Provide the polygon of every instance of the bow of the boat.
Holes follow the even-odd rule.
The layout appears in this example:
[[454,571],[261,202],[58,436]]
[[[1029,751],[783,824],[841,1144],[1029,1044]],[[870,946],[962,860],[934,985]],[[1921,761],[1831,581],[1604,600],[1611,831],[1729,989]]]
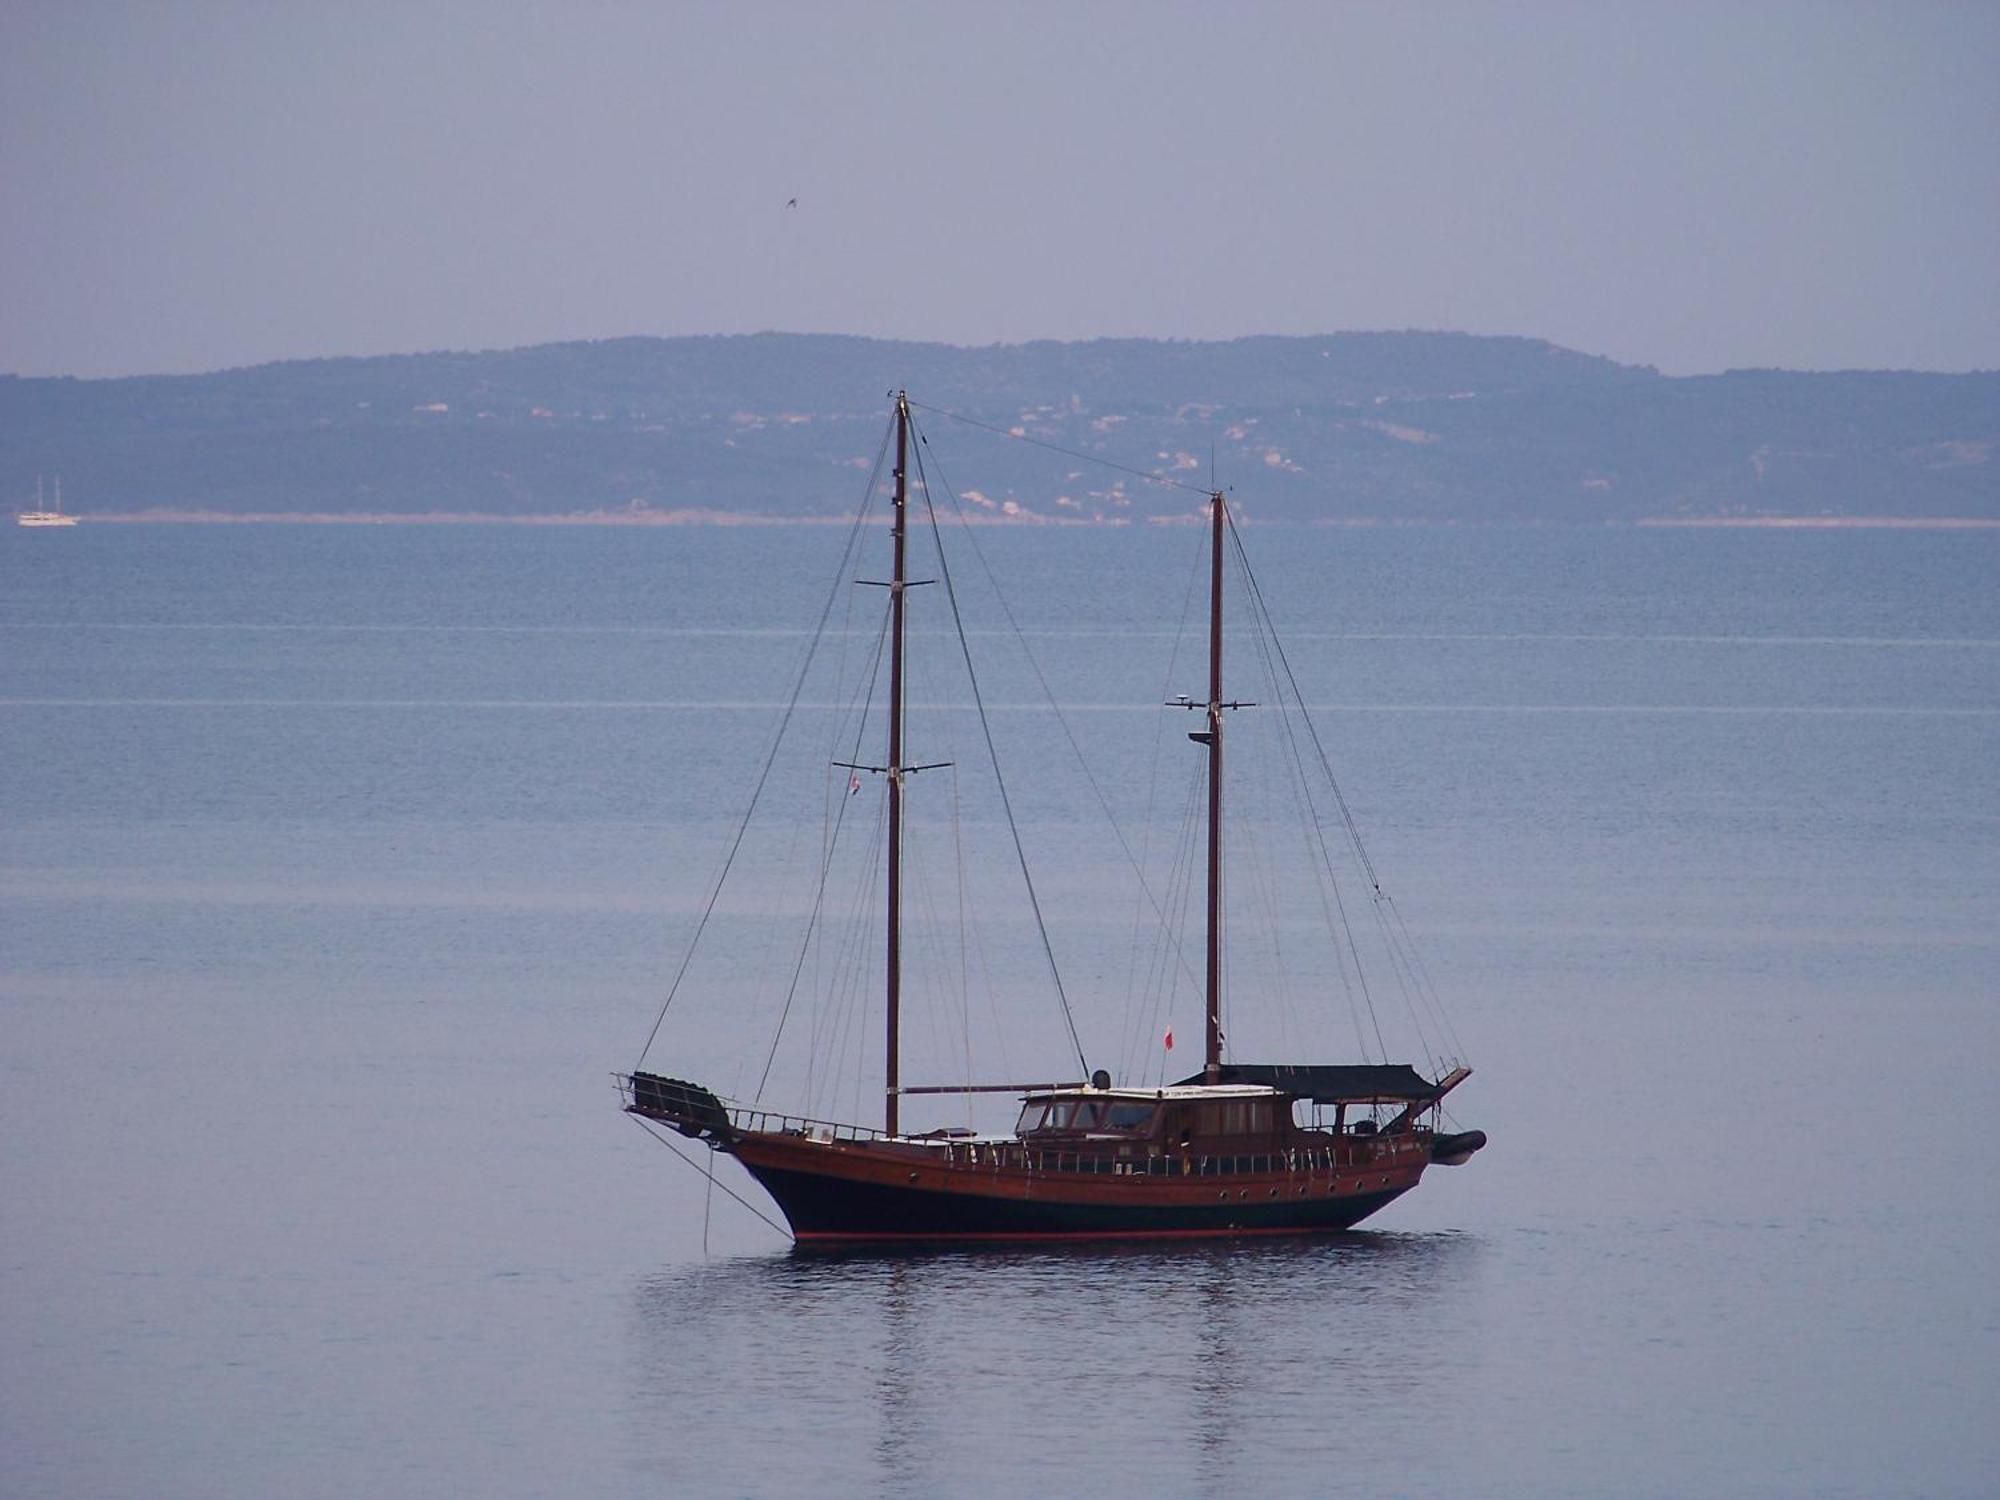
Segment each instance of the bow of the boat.
[[690,1082],[637,1071],[616,1076],[627,1114],[661,1123],[692,1139],[710,1138],[726,1150],[738,1133],[722,1100],[706,1087]]

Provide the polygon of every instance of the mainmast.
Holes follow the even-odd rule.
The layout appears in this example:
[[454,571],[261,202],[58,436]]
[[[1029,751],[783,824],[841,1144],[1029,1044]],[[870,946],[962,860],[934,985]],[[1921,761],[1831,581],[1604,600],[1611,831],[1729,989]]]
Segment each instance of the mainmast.
[[1221,978],[1221,895],[1223,730],[1222,725],[1223,533],[1225,504],[1221,490],[1212,494],[1210,633],[1210,660],[1206,742],[1209,753],[1208,794],[1205,1008],[1205,1083],[1214,1084],[1220,1081],[1222,1034],[1220,1022]]
[[1224,700],[1222,681],[1223,629],[1223,566],[1227,509],[1223,491],[1211,492],[1211,546],[1208,696],[1199,704],[1184,694],[1174,700],[1174,706],[1205,709],[1206,729],[1188,734],[1190,739],[1209,749],[1208,790],[1205,1010],[1205,1083],[1220,1083],[1223,1035],[1221,1025],[1222,860],[1223,852],[1223,717],[1224,711],[1253,706],[1250,702]]
[[888,749],[887,899],[885,1129],[890,1136],[898,1134],[900,966],[900,879],[902,807],[902,743],[904,712],[903,673],[905,628],[907,475],[909,411],[906,393],[899,390],[896,399],[896,449],[893,514],[893,570],[890,584],[891,638]]

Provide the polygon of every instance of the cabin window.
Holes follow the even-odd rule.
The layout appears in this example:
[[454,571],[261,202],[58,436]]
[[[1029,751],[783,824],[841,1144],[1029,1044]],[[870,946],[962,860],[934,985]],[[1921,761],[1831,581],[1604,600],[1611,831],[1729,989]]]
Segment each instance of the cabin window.
[[1072,1128],[1083,1131],[1096,1130],[1102,1128],[1106,1103],[1098,1100],[1086,1100],[1075,1103],[1072,1121]]
[[1043,1101],[1031,1101],[1024,1106],[1017,1127],[1017,1134],[1025,1135],[1041,1128],[1047,1106]]
[[1042,1127],[1051,1130],[1060,1130],[1070,1128],[1076,1108],[1075,1100],[1059,1100],[1049,1103]]
[[1108,1123],[1109,1129],[1124,1131],[1140,1130],[1150,1126],[1154,1112],[1154,1105],[1143,1102],[1114,1102],[1109,1105]]

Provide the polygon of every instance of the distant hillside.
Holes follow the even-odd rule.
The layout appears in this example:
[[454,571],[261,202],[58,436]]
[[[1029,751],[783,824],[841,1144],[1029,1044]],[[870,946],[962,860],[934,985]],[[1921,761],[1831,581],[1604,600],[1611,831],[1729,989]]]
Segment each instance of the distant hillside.
[[[144,512],[517,515],[689,510],[794,517],[849,511],[880,443],[889,389],[1046,442],[1205,484],[1211,461],[1251,518],[1588,521],[1745,516],[2000,517],[2000,374],[1742,372],[1677,379],[1528,339],[1401,331],[1203,343],[1120,340],[970,348],[808,335],[615,340],[510,350],[292,362],[192,376],[97,380],[0,378],[0,496],[14,509],[33,496],[36,474],[62,474],[67,507],[84,515]],[[929,418],[946,478],[995,511],[1068,519],[1134,519],[1187,513],[1195,497],[1017,443]]]

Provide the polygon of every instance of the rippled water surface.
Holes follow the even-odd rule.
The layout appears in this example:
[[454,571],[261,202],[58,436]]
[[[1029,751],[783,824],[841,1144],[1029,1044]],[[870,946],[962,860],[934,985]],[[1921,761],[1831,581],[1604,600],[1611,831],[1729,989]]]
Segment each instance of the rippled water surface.
[[[1978,1495],[1999,1490],[2000,1201],[1988,1148],[2000,989],[2000,538],[1991,534],[1256,530],[1244,537],[1377,863],[1414,927],[1475,1072],[1452,1107],[1493,1144],[1348,1236],[1312,1243],[806,1259],[728,1195],[770,1206],[726,1160],[709,1185],[619,1115],[608,1079],[644,1042],[757,770],[840,553],[837,531],[83,527],[0,539],[0,1204],[0,1493],[26,1495],[1040,1493]],[[1156,782],[1175,812],[1188,768],[1161,697],[1201,688],[1196,656],[1174,657],[1197,538],[1182,533],[987,531],[980,541],[1114,813],[1137,829]],[[1163,1075],[1155,1016],[1127,1001],[1133,893],[1004,616],[973,620],[996,741],[1027,772],[1014,789],[1086,1047],[1127,1078]],[[653,1061],[752,1092],[813,864],[785,834],[744,850],[744,894],[711,924],[717,957],[670,1016]],[[1354,1030],[1298,944],[1284,983],[1233,979],[1275,1013],[1231,1020],[1236,1054],[1341,1056]],[[1062,1072],[1060,1017],[1039,1001],[910,1027],[912,1067],[946,1068],[980,1025],[988,1067]],[[866,1006],[841,1030],[787,1030],[771,1086],[871,1112]],[[1029,991],[1040,947],[997,903],[986,962],[1003,1003]],[[919,673],[946,703],[912,727],[962,765],[984,753],[963,694]],[[836,681],[802,698],[813,820],[838,727]],[[880,596],[835,600],[835,671],[860,671]],[[914,595],[925,659],[951,659],[936,590]],[[1248,902],[1276,836],[1231,854]],[[970,846],[998,827],[967,789]],[[917,843],[941,890],[952,847]]]

